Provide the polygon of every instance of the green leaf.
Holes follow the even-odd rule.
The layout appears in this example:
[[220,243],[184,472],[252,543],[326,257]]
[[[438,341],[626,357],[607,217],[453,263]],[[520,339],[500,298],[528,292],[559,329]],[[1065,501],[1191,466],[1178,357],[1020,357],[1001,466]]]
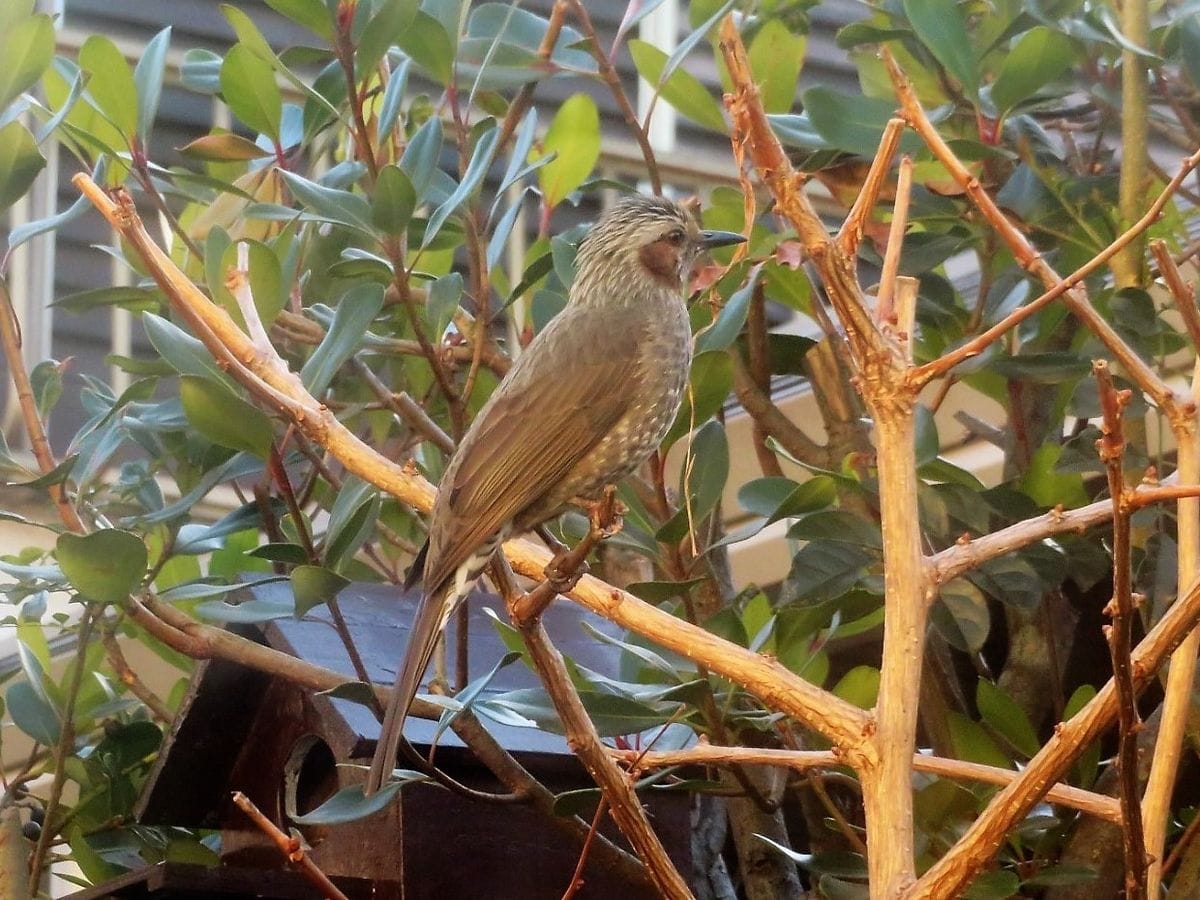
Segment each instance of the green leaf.
[[318,396],[327,389],[337,371],[359,348],[370,324],[379,313],[383,304],[383,287],[378,284],[359,284],[348,291],[339,301],[333,321],[326,334],[301,371],[302,382],[311,393]]
[[380,60],[391,45],[399,42],[400,36],[411,26],[420,6],[419,0],[387,0],[370,20],[359,42],[355,60],[356,69],[360,77],[375,70]]
[[220,10],[233,29],[239,43],[259,58],[270,63],[275,60],[275,54],[268,41],[248,14],[229,3],[220,4]]
[[295,600],[295,616],[299,618],[318,605],[322,605],[335,598],[340,591],[350,584],[350,580],[324,567],[312,565],[303,565],[295,567],[290,575],[290,579]]
[[1080,474],[1059,472],[1056,467],[1063,448],[1057,444],[1044,444],[1036,450],[1020,484],[1020,490],[1030,497],[1041,507],[1050,508],[1060,504],[1067,508],[1072,508],[1086,504],[1090,500]]
[[686,499],[674,517],[660,528],[656,536],[661,542],[675,542],[680,540],[693,528],[698,528],[720,499],[729,473],[729,448],[723,425],[716,421],[708,421],[696,434],[688,449],[688,454],[683,466],[681,493]]
[[19,20],[0,35],[0,60],[4,61],[0,68],[0,111],[5,108],[22,93],[35,84],[52,61],[55,44],[55,31],[50,17],[45,14]]
[[280,171],[282,176],[295,197],[320,218],[360,230],[369,235],[373,234],[371,206],[365,198],[351,192],[328,187],[309,180],[292,172]]
[[728,349],[738,337],[746,321],[750,303],[761,272],[761,267],[755,266],[746,282],[726,302],[712,325],[696,337],[696,353],[708,351]]
[[1179,30],[1180,59],[1192,83],[1193,87],[1200,88],[1200,16],[1191,16],[1184,21]]
[[983,873],[975,878],[963,894],[964,900],[1006,900],[1017,895],[1020,887],[1020,879],[1014,872],[1003,870],[998,870]]
[[[845,510],[825,510],[806,514],[787,531],[789,539],[807,541],[828,541],[850,543],[861,547],[882,550],[882,536],[878,525]],[[819,475],[811,480],[824,479],[830,483],[829,487],[822,487],[822,496],[829,496],[824,492],[837,487],[833,479],[826,475]],[[789,508],[800,498],[789,498],[783,509]]]
[[[877,151],[880,138],[889,119],[894,116],[896,108],[895,101],[842,92],[825,86],[818,86],[803,92],[803,105],[814,129],[832,146],[864,157],[873,157]],[[904,152],[914,153],[919,148],[919,139],[907,132],[901,139],[901,147]]]
[[208,378],[232,388],[235,384],[215,363],[200,341],[186,333],[169,321],[152,313],[147,312],[142,315],[143,327],[152,346],[169,365],[182,375],[191,375]]
[[991,620],[987,599],[975,585],[964,579],[957,579],[939,591],[939,602],[931,609],[931,618],[934,625],[950,644],[967,653],[976,653],[981,650],[989,634]]
[[459,273],[453,272],[435,280],[428,289],[426,314],[431,335],[439,337],[444,333],[460,303],[463,290],[463,276]]
[[443,145],[443,135],[440,117],[433,116],[424,123],[413,136],[400,160],[399,166],[408,175],[419,202],[425,202],[438,170],[438,163]]
[[879,669],[869,666],[861,665],[853,668],[842,677],[833,689],[835,695],[863,709],[871,709],[875,704],[879,690],[880,674]]
[[345,479],[330,511],[324,542],[324,558],[327,565],[336,568],[351,557],[373,533],[382,503],[378,488],[351,475]]
[[24,733],[40,744],[51,747],[57,743],[61,732],[61,722],[58,714],[28,681],[17,681],[9,687],[5,695],[5,704],[14,724]]
[[155,290],[128,286],[116,286],[117,287],[98,288],[67,295],[52,302],[52,306],[74,313],[84,313],[92,310],[115,307],[137,312],[142,312],[157,309],[162,305],[162,298]]
[[744,484],[738,491],[738,501],[749,512],[766,517],[768,523],[822,509],[831,505],[836,498],[836,486],[833,480],[826,476],[818,475],[799,483],[785,477],[768,477],[753,480]]
[[968,34],[962,12],[957,0],[903,0],[905,13],[916,34],[937,60],[960,84],[971,100],[978,92],[978,62]]
[[999,73],[991,88],[991,99],[999,113],[1004,114],[1036,93],[1039,89],[1063,75],[1072,67],[1075,55],[1073,41],[1063,33],[1045,26],[1037,26],[1022,35],[1004,60]]
[[1010,744],[1014,749],[1028,757],[1034,756],[1040,748],[1040,743],[1027,715],[1005,691],[985,678],[979,678],[976,690],[976,705],[983,721]]
[[46,162],[28,129],[20,121],[13,121],[0,128],[0,214],[27,193]]
[[36,365],[30,373],[30,385],[38,411],[42,417],[46,418],[56,405],[62,394],[63,389],[62,372],[62,365],[54,360],[44,360]]
[[138,122],[138,95],[133,73],[124,56],[111,40],[101,35],[93,35],[85,41],[78,54],[79,67],[89,74],[86,90],[99,108],[127,141],[137,134]]
[[793,558],[791,570],[788,577],[788,591],[807,605],[838,598],[855,586],[863,575],[868,564],[875,561],[876,554],[852,544],[824,542],[812,542],[800,549]]
[[390,781],[369,797],[364,797],[361,785],[356,785],[339,791],[313,811],[307,814],[289,816],[291,821],[300,825],[332,825],[343,824],[367,817],[387,807],[406,782],[427,780],[426,776],[419,773],[400,770],[392,774],[393,780],[400,774],[400,780]]
[[689,380],[689,389],[685,396],[679,412],[663,443],[664,448],[670,447],[676,440],[701,425],[710,418],[722,407],[732,388],[733,382],[732,361],[728,353],[720,351],[698,353],[692,362]]
[[491,121],[476,142],[471,159],[460,183],[451,195],[434,212],[430,217],[426,227],[421,246],[426,247],[434,240],[447,218],[459,208],[476,191],[491,165],[493,154],[500,133],[494,122]]
[[1099,872],[1095,869],[1086,865],[1072,864],[1060,864],[1048,866],[1035,875],[1022,881],[1022,886],[1032,888],[1075,885],[1084,884],[1099,879]]
[[1006,769],[1012,769],[1012,761],[997,746],[991,737],[981,725],[955,711],[948,711],[947,716],[947,723],[956,758]]
[[266,457],[274,440],[274,431],[266,415],[222,385],[202,377],[186,375],[180,379],[180,396],[187,419],[197,431],[218,445],[248,452],[260,458]]
[[326,40],[333,40],[333,24],[330,10],[322,0],[265,0],[268,6],[293,21],[307,28]]
[[391,73],[380,104],[378,118],[378,132],[382,135],[390,134],[399,117],[407,83],[410,60],[404,58]]
[[279,142],[282,117],[282,96],[275,79],[274,67],[242,42],[229,49],[220,70],[220,85],[223,98],[233,113],[250,128],[266,135],[274,142]]
[[768,19],[755,36],[748,50],[748,59],[754,81],[758,85],[764,108],[769,113],[788,113],[796,100],[797,86],[806,51],[806,36],[792,33],[780,19]]
[[600,133],[599,114],[595,103],[588,94],[576,93],[566,100],[556,113],[543,139],[540,151],[535,150],[530,161],[535,161],[553,153],[557,156],[537,172],[539,185],[548,208],[556,206],[585,181],[592,171],[599,157],[600,147]]
[[409,25],[397,36],[397,42],[403,51],[420,67],[430,74],[442,85],[447,85],[451,80],[456,52],[450,37],[441,22],[423,10],[419,10]]
[[721,132],[728,130],[719,104],[702,82],[682,68],[677,68],[664,82],[663,74],[667,61],[667,54],[646,41],[630,40],[628,46],[638,72],[646,82],[656,87],[662,98],[683,115],[703,126]]
[[387,165],[379,173],[371,203],[371,220],[373,225],[389,235],[401,235],[406,231],[416,205],[416,195],[412,182],[404,170],[395,165]]
[[146,572],[148,557],[146,545],[138,536],[128,531],[113,529],[103,529],[84,536],[67,533],[60,535],[56,543],[55,556],[63,572],[72,585],[81,595],[96,601],[113,604],[123,603],[139,586]]
[[164,69],[171,36],[171,27],[165,27],[147,43],[135,67],[133,76],[137,91],[137,135],[144,146],[148,143],[151,128],[156,117],[160,101]]

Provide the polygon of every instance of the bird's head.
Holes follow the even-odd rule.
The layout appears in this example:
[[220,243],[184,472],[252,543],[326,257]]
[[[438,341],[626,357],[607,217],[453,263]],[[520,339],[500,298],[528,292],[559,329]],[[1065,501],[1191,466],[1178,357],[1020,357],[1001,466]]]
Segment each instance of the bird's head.
[[578,277],[585,280],[589,277],[629,279],[636,278],[657,286],[682,290],[697,258],[705,249],[743,242],[744,236],[731,232],[701,230],[690,214],[681,206],[665,198],[639,195],[630,195],[620,200],[590,229],[580,246],[577,258]]

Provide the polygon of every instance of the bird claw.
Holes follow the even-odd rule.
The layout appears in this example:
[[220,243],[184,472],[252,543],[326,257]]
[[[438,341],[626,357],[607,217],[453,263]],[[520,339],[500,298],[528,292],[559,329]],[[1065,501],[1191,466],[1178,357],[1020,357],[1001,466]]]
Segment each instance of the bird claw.
[[563,567],[570,553],[569,549],[555,554],[544,570],[544,575],[546,580],[556,592],[561,593],[569,591],[574,588],[582,576],[590,572],[590,568],[586,561],[581,562],[569,570]]

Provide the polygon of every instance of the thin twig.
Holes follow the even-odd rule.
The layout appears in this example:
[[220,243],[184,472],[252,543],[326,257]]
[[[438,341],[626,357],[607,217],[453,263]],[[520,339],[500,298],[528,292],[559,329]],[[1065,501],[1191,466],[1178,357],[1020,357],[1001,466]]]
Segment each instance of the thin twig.
[[106,627],[103,633],[102,639],[108,660],[119,680],[128,690],[150,710],[153,716],[162,722],[169,723],[174,719],[174,713],[160,697],[148,688],[129,664],[114,633]]
[[900,142],[905,123],[901,118],[891,118],[886,125],[877,150],[859,193],[834,239],[847,256],[854,256],[865,230],[865,225],[878,200]]
[[584,35],[587,40],[587,49],[596,60],[601,78],[609,88],[628,127],[632,133],[642,153],[652,191],[657,195],[662,193],[662,183],[654,151],[625,90],[619,74],[612,62],[601,47],[598,36],[583,0],[570,0]]
[[940,135],[921,105],[911,84],[889,52],[885,48],[882,53],[902,108],[903,117],[921,136],[933,154],[962,188],[1013,254],[1019,264],[1043,283],[1046,293],[951,353],[913,371],[910,376],[919,384],[977,353],[1050,300],[1061,295],[1074,315],[1101,341],[1139,387],[1153,398],[1157,406],[1169,416],[1181,415],[1175,394],[1160,376],[1125,342],[1111,325],[1094,309],[1082,287],[1083,278],[1100,267],[1155,222],[1174,190],[1187,174],[1200,163],[1200,149],[1184,160],[1180,170],[1138,221],[1129,226],[1112,244],[1066,279],[1058,275],[1015,224],[1006,216]]
[[291,864],[329,900],[349,900],[346,896],[313,861],[299,838],[284,832],[264,814],[258,808],[242,791],[233,791],[232,800],[266,836],[270,838],[287,860]]
[[1158,265],[1158,271],[1166,284],[1183,321],[1194,348],[1200,353],[1200,312],[1196,305],[1194,288],[1185,282],[1169,251],[1165,241],[1158,239],[1150,241],[1150,247]]
[[895,201],[886,250],[883,259],[876,305],[876,320],[881,323],[892,323],[896,322],[893,301],[905,233],[907,228],[908,210],[911,197],[913,166],[912,158],[906,154],[902,157],[899,169]]
[[88,603],[79,626],[71,681],[68,687],[63,712],[60,734],[54,750],[52,783],[46,804],[44,822],[31,858],[29,892],[36,894],[49,849],[59,830],[59,825],[56,819],[66,780],[66,758],[73,753],[76,734],[74,720],[75,709],[83,678],[88,644],[98,611],[94,604]]
[[1106,471],[1112,506],[1113,526],[1113,598],[1107,609],[1112,624],[1106,629],[1112,662],[1113,678],[1118,703],[1119,743],[1117,762],[1123,823],[1122,833],[1125,856],[1125,896],[1134,900],[1146,897],[1146,859],[1137,768],[1137,734],[1142,726],[1138,715],[1130,664],[1133,614],[1130,524],[1130,511],[1124,504],[1125,489],[1123,469],[1125,445],[1122,410],[1132,396],[1129,390],[1116,390],[1106,361],[1095,360],[1092,371],[1097,382],[1102,413],[1102,436],[1097,442],[1097,449]]

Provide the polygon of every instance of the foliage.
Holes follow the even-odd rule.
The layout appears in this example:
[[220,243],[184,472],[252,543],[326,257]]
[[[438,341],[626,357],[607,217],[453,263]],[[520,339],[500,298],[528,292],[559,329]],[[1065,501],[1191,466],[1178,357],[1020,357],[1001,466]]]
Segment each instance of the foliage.
[[[73,57],[55,56],[51,21],[16,4],[0,13],[0,209],[27,193],[52,141],[109,187],[123,185],[170,219],[173,261],[243,324],[230,267],[244,270],[256,311],[294,373],[348,428],[437,481],[447,458],[427,426],[395,400],[414,400],[453,440],[502,377],[510,338],[526,341],[567,299],[578,232],[568,208],[592,212],[612,182],[600,177],[601,119],[591,88],[605,84],[605,47],[590,53],[588,26],[496,3],[270,0],[268,5],[309,31],[305,47],[277,53],[244,11],[222,7],[237,41],[220,53],[189,49],[179,74],[186,88],[224,102],[235,122],[181,148],[188,165],[168,168],[150,152],[171,35],[162,31],[133,66],[107,36],[92,36]],[[161,738],[161,723],[129,689],[105,644],[83,642],[65,673],[54,669],[48,641],[61,633],[142,640],[187,670],[189,663],[134,620],[130,597],[155,597],[211,623],[264,621],[328,604],[349,580],[400,581],[423,531],[413,509],[322,463],[317,449],[216,363],[128,246],[108,248],[136,271],[135,284],[57,298],[65,310],[126,309],[139,315],[154,357],[112,360],[131,376],[121,393],[93,377],[71,378],[89,417],[49,473],[25,471],[4,448],[9,481],[66,493],[88,527],[0,560],[23,668],[4,693],[6,719],[40,746],[23,777],[55,770],[54,747],[66,746],[60,775],[79,789],[71,804],[43,797],[36,829],[62,835],[90,882],[147,860],[209,858],[212,839],[130,825],[132,802]],[[760,211],[747,223],[743,192],[723,185],[704,196],[704,224],[750,234],[747,257],[698,274],[693,319],[698,339],[688,401],[666,442],[687,459],[677,484],[660,464],[621,490],[629,511],[617,542],[645,558],[655,575],[630,590],[866,709],[876,702],[883,593],[878,481],[862,407],[843,371],[827,363],[839,346],[790,230]],[[839,203],[851,197],[897,103],[875,48],[890,47],[957,154],[1060,272],[1074,271],[1129,226],[1116,209],[1122,53],[1142,59],[1154,79],[1154,116],[1165,139],[1194,150],[1200,22],[1193,3],[1163,8],[1145,46],[1132,46],[1104,3],[928,0],[877,4],[837,37],[856,64],[862,93],[796,85],[809,43],[808,3],[695,3],[688,7],[692,33],[672,54],[633,38],[615,47],[694,126],[724,135],[727,116],[691,63],[714,52],[716,22],[735,7],[775,132]],[[941,380],[918,417],[919,524],[930,551],[1103,495],[1102,465],[1092,449],[1100,409],[1088,362],[1106,351],[1060,304],[1052,304]],[[922,726],[937,755],[1013,769],[1034,756],[1060,717],[1108,678],[1108,666],[1068,666],[1100,640],[1097,610],[1110,592],[1111,558],[1100,533],[1045,539],[969,569],[941,588],[928,639],[944,680]],[[1041,290],[925,147],[909,134],[915,181],[900,272],[921,277],[914,340],[917,362],[930,361],[997,323]],[[630,637],[621,681],[572,665],[571,678],[602,734],[627,736],[681,726],[714,742],[802,749],[820,741],[726,680]],[[1096,877],[1070,861],[1080,813],[1058,806],[1026,818],[967,896],[997,899]],[[725,399],[796,377],[815,384],[827,444],[805,441],[760,419],[756,443],[763,476],[732,486]],[[1174,367],[1187,341],[1147,279],[1119,290],[1099,273],[1086,282],[1103,315],[1143,357]],[[916,786],[918,869],[927,868],[975,817],[994,789],[921,775]],[[1175,593],[1173,521],[1165,506],[1143,513],[1135,561],[1143,627],[1149,630]],[[857,809],[792,856],[826,896],[851,896],[866,874],[855,840]],[[754,585],[736,593],[722,574],[727,548],[783,521],[794,559],[786,582],[769,597]],[[969,412],[985,399],[1003,406],[1003,422],[967,425],[998,447],[1003,475],[986,484],[941,455],[954,425],[938,411],[948,399]],[[484,715],[561,729],[545,691],[534,688],[478,704]],[[295,605],[225,602],[247,572],[291,577]],[[1172,203],[1150,232],[1178,253],[1188,245],[1189,205]],[[254,499],[212,524],[197,508],[227,484],[253,487]],[[47,418],[65,387],[58,364],[33,370],[38,413]],[[859,262],[878,267],[887,249],[887,210],[868,219]],[[525,210],[538,207],[537,235],[515,268],[503,253]],[[789,309],[813,339],[765,331],[765,304]],[[82,213],[82,204],[10,232],[9,249]],[[552,79],[571,95],[554,110],[529,105],[530,94]],[[1100,749],[1075,767],[1072,783],[1092,787]],[[736,495],[743,521],[726,534],[722,497]],[[50,593],[71,597],[68,615],[47,612]],[[1165,475],[1173,461],[1158,449],[1143,459]],[[824,817],[811,792],[796,784],[795,800]],[[1147,197],[1170,176],[1146,172]],[[1043,624],[1081,620],[1079,634]]]

